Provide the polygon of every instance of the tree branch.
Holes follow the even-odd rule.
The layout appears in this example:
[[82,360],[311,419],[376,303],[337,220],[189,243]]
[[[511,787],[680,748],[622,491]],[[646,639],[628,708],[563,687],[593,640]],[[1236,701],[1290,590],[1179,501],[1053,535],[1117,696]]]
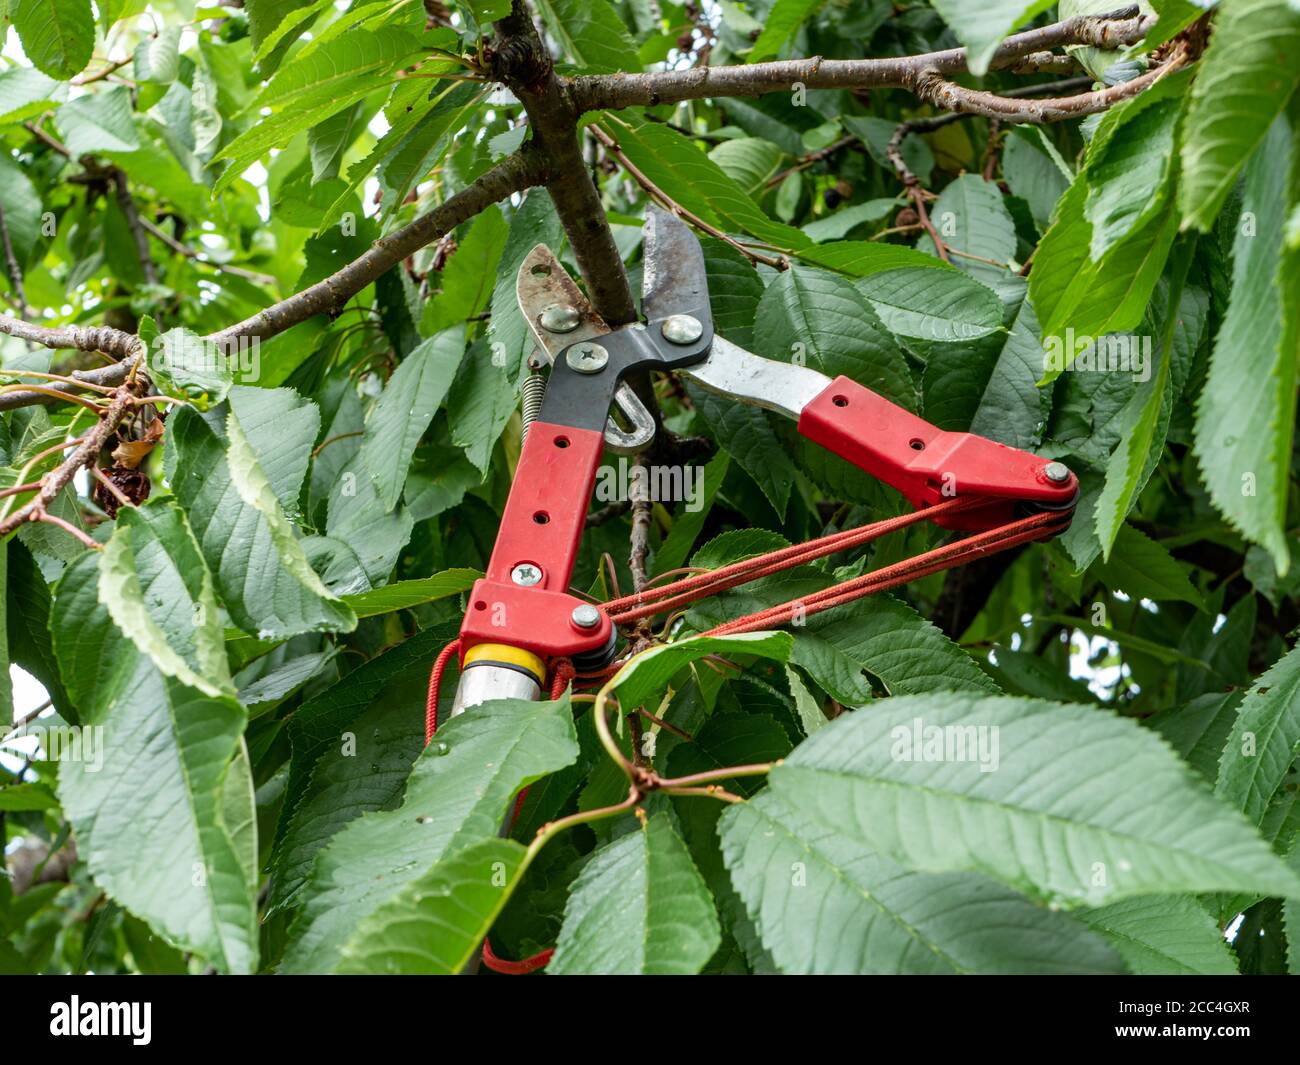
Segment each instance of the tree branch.
[[2,246],[6,269],[15,303],[18,309],[20,319],[26,319],[29,313],[24,286],[22,269],[15,252],[3,208],[0,206],[0,246]]
[[353,296],[407,257],[500,200],[543,181],[546,172],[541,158],[527,146],[486,172],[460,192],[406,226],[378,240],[364,254],[325,279],[208,338],[221,347],[243,338],[269,338],[319,314],[336,314]]
[[[72,325],[52,328],[35,325],[6,315],[0,315],[0,333],[51,349],[66,349],[90,352],[102,352],[121,361],[112,365],[86,371],[74,371],[68,376],[91,385],[118,385],[124,380],[143,352],[141,342],[133,334],[109,327],[84,327]],[[0,394],[0,411],[37,404],[49,404],[59,401],[60,396],[29,390]],[[49,392],[73,394],[70,386],[53,386]]]
[[601,197],[583,158],[577,132],[578,112],[564,83],[556,77],[551,59],[522,0],[514,0],[511,14],[494,25],[500,38],[492,57],[493,74],[513,91],[527,112],[534,144],[547,161],[546,187],[572,247],[594,308],[609,325],[620,326],[636,320],[636,309],[622,260],[608,223]]
[[[758,95],[769,92],[788,91],[798,83],[809,89],[910,88],[924,71],[950,75],[968,71],[966,49],[956,48],[908,57],[853,60],[824,60],[820,57],[737,66],[705,67],[651,73],[580,76],[570,81],[570,94],[578,112],[672,103],[693,99]],[[1013,68],[1022,58],[1059,46],[1080,44],[1112,49],[1139,42],[1154,23],[1154,17],[1141,18],[1135,5],[1107,15],[1079,16],[1006,38],[994,54],[991,69]]]
[[110,172],[111,178],[114,188],[116,201],[126,221],[136,246],[137,255],[145,282],[151,286],[157,286],[159,282],[158,274],[149,247],[147,234],[142,226],[138,209],[131,194],[126,174],[119,167],[113,167]]
[[1106,110],[1118,103],[1138,95],[1163,77],[1185,65],[1188,60],[1188,51],[1179,47],[1168,61],[1131,80],[1102,89],[1070,96],[1041,99],[1019,99],[966,88],[948,81],[935,71],[923,71],[916,76],[911,87],[919,97],[944,110],[976,115],[1011,123],[1049,123],[1082,117]]

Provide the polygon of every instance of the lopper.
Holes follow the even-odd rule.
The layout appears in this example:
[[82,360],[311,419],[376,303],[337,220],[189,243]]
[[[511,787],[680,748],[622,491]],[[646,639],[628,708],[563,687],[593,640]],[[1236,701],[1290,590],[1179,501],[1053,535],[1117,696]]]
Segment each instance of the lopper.
[[[540,409],[529,425],[487,573],[472,588],[459,638],[439,656],[431,683],[427,731],[436,729],[437,681],[451,654],[458,654],[461,670],[452,714],[495,698],[540,698],[549,676],[598,675],[616,658],[619,627],[762,576],[841,551],[921,520],[967,535],[912,558],[717,628],[717,634],[769,628],[1015,545],[1052,537],[1068,526],[1078,494],[1077,478],[1064,465],[970,433],[943,431],[847,377],[830,378],[813,369],[752,355],[714,332],[703,253],[696,236],[676,217],[651,207],[644,226],[643,321],[612,329],[598,316],[551,251],[540,244],[522,262],[517,281],[518,304],[551,370]],[[632,452],[650,443],[655,424],[624,378],[648,370],[676,373],[713,393],[792,418],[801,434],[901,492],[916,508],[912,513],[820,538],[597,606],[569,592],[570,579],[603,450]],[[617,407],[628,429],[609,417]]]

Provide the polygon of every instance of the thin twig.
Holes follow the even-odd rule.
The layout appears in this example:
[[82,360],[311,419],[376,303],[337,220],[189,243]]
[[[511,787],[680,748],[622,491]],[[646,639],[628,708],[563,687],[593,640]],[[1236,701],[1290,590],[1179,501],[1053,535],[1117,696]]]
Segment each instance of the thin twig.
[[172,250],[198,264],[220,272],[242,277],[257,284],[272,285],[277,284],[277,279],[272,276],[237,266],[215,262],[181,242],[156,224],[145,218],[140,218],[140,223],[146,231]]

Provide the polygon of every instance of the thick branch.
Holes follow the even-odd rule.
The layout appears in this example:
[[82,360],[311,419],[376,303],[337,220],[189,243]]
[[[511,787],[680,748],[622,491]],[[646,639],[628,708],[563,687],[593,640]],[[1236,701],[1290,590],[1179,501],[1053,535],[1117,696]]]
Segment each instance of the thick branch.
[[578,114],[564,84],[555,75],[552,62],[524,5],[516,0],[511,15],[495,24],[500,39],[493,60],[493,74],[508,85],[522,103],[529,119],[534,145],[547,161],[546,186],[572,247],[594,308],[612,327],[626,324],[636,319],[636,309],[618,248],[614,241],[599,192],[586,166],[576,131]]
[[319,314],[336,314],[353,296],[407,257],[495,203],[544,179],[544,170],[537,154],[526,147],[486,172],[460,192],[401,229],[376,241],[362,256],[325,279],[239,323],[210,336],[219,347],[244,338],[269,338]]
[[[88,371],[74,371],[69,376],[92,385],[118,385],[125,379],[141,350],[139,339],[132,334],[109,327],[84,327],[72,325],[52,328],[35,325],[4,315],[0,315],[0,333],[51,349],[63,349],[105,353],[121,361],[112,365]],[[58,401],[58,395],[28,389],[0,394],[0,411],[37,404],[50,404]],[[72,393],[70,387],[54,385],[51,391]]]
[[[790,91],[797,83],[809,90],[826,89],[907,88],[925,71],[951,75],[968,71],[966,49],[957,48],[914,56],[855,60],[825,60],[820,57],[737,66],[711,67],[638,74],[594,75],[574,78],[569,87],[577,111],[657,105],[692,99],[758,95],[776,91]],[[990,65],[995,69],[1014,67],[1021,58],[1063,45],[1083,44],[1110,49],[1139,42],[1155,20],[1139,17],[1135,6],[1108,15],[1080,16],[1007,38],[997,50]]]
[[911,86],[918,96],[944,110],[976,115],[1012,123],[1049,123],[1078,118],[1100,112],[1141,93],[1161,78],[1185,64],[1188,58],[1185,50],[1178,50],[1168,62],[1126,82],[1095,91],[1064,97],[1041,99],[1018,99],[966,88],[947,81],[938,73],[931,71],[920,72]]

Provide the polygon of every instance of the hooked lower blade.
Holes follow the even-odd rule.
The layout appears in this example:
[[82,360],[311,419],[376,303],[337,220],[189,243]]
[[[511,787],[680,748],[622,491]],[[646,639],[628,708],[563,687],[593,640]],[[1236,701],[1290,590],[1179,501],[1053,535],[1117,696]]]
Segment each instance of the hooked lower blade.
[[[559,352],[574,343],[599,337],[612,331],[597,314],[562,265],[545,245],[539,244],[532,249],[522,262],[517,274],[516,293],[519,307],[548,363],[552,363]],[[548,330],[542,323],[542,315],[551,307],[572,308],[578,317],[578,324],[563,332]]]
[[644,252],[642,314],[650,322],[678,314],[691,315],[704,322],[711,321],[704,256],[699,241],[686,224],[671,214],[651,205],[647,210],[643,228]]

